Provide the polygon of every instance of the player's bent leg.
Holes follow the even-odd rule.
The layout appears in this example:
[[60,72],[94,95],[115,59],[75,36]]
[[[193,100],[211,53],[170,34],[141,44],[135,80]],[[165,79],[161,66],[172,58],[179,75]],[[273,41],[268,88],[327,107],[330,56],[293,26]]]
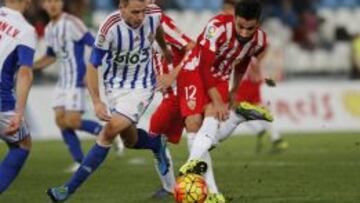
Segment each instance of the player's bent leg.
[[[191,147],[189,160],[179,169],[179,174],[182,175],[190,173],[194,173],[202,175],[206,172],[207,168],[207,165],[205,161],[201,160],[205,151],[209,150],[213,142],[209,135],[208,137],[208,132],[213,133],[217,131],[217,123],[216,125],[217,120],[213,117],[205,117],[204,121],[200,129],[197,133],[192,147]],[[192,121],[192,119],[198,119],[202,117],[199,115],[193,115],[195,116],[187,117],[185,122],[187,130],[195,130],[190,128],[189,128],[188,124],[191,123],[195,123],[199,124],[200,122],[196,121]],[[208,129],[209,125],[211,125],[216,128]],[[211,142],[210,146],[206,146],[206,142]],[[201,143],[199,143],[204,141],[205,140],[204,144],[205,144],[203,147]],[[210,130],[214,130],[214,132],[210,132]]]
[[27,159],[31,148],[31,138],[32,137],[28,136],[26,138],[17,143],[11,144],[8,143],[9,149],[9,150],[5,158],[2,162],[0,166],[0,194],[4,192],[11,184],[15,179],[21,170]]
[[137,130],[135,126],[130,127],[132,128],[127,129],[121,133],[121,135],[124,141],[125,146],[129,148],[136,149],[147,149],[152,150],[153,153],[158,162],[158,168],[160,172],[162,175],[166,175],[168,173],[169,167],[169,161],[166,155],[167,144],[165,139],[161,136],[151,137],[146,131],[142,129],[138,129]]
[[229,137],[230,137],[233,132],[237,127],[238,125],[246,120],[243,116],[236,114],[235,111],[231,110],[229,116],[229,117],[225,122],[221,122],[220,125],[216,138],[215,143],[212,143],[215,145],[225,140]]
[[82,115],[81,112],[75,111],[65,111],[65,119],[66,127],[70,129],[75,130],[79,129],[81,125],[81,119]]
[[55,116],[55,121],[60,130],[62,130],[66,128],[65,113],[65,109],[62,107],[56,107],[54,108]]
[[[210,152],[208,152],[204,154],[203,159],[207,164],[208,168],[207,167],[207,171],[204,175],[204,177],[207,183],[208,187],[211,192],[215,194],[219,194],[219,191],[216,184],[214,175],[213,171],[212,162],[210,154]],[[191,149],[196,135],[195,133],[188,133],[187,139],[188,147],[189,153]]]
[[75,130],[80,130],[96,136],[99,134],[102,129],[102,127],[98,122],[86,119],[82,119],[82,112],[78,111],[66,111],[65,117],[67,129],[68,128]]
[[98,137],[97,143],[95,144],[84,159],[79,169],[75,172],[71,178],[67,183],[63,185],[58,187],[54,187],[47,190],[47,194],[52,201],[57,202],[61,202],[67,200],[71,194],[73,194],[97,169],[103,162],[106,158],[113,141],[116,136],[122,131],[130,127],[131,123],[127,118],[118,115],[114,115],[111,120],[107,123],[102,131]]
[[[57,107],[55,108],[54,109],[56,122],[61,131],[61,134],[64,141],[67,146],[70,153],[75,163],[81,163],[84,157],[83,151],[82,150],[80,141],[76,134],[74,130],[67,127],[66,118],[66,112],[64,108],[62,107]],[[65,171],[69,172],[73,172],[72,170],[75,166],[71,166]]]

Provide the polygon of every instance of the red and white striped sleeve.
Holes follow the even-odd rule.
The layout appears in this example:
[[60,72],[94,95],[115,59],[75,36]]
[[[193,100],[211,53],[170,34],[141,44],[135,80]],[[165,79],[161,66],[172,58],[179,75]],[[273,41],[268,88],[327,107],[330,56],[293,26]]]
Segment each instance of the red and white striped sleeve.
[[161,19],[161,24],[163,28],[165,35],[165,39],[168,44],[172,46],[174,46],[180,50],[187,46],[188,43],[191,42],[191,39],[178,29],[173,20],[168,16],[164,14],[162,14]]

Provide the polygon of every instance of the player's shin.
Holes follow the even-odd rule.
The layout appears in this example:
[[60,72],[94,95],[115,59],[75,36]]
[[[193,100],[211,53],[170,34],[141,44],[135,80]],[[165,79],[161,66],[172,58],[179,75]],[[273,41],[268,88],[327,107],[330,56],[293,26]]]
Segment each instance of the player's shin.
[[95,121],[89,120],[88,120],[85,119],[81,121],[81,123],[80,130],[81,130],[96,136],[101,132],[102,128],[102,127],[99,123]]
[[191,151],[190,155],[189,160],[198,160],[202,158],[206,152],[210,149],[214,142],[218,129],[219,121],[214,117],[205,117],[205,118],[202,125],[200,129],[196,135]]
[[242,117],[243,116],[237,114],[233,111],[230,111],[230,114],[228,119],[224,122],[220,123],[220,127],[216,136],[216,139],[214,144],[216,144],[225,140],[229,137],[230,137],[233,132],[237,127],[239,124],[246,121],[246,119]]
[[[219,193],[219,191],[216,184],[214,174],[211,157],[209,151],[208,151],[206,152],[205,152],[203,157],[201,159],[206,162],[207,166],[207,170],[205,174],[204,173],[204,177],[209,188],[212,194],[213,193]],[[187,145],[190,153],[192,148],[196,135],[195,133],[188,133],[187,136]]]
[[[212,193],[219,193],[215,180],[214,174],[213,171],[212,160],[210,154],[210,152],[206,151],[208,152],[205,152],[203,157],[201,159],[207,163],[207,171],[204,175],[204,177],[211,192]],[[192,148],[196,135],[195,133],[188,133],[187,136],[187,145],[190,153]]]
[[202,159],[207,163],[207,170],[205,174],[204,173],[204,177],[207,183],[209,189],[211,193],[215,193],[218,194],[219,192],[218,188],[216,184],[215,178],[213,170],[212,160],[210,154],[211,153],[207,151],[204,155]]
[[63,139],[67,146],[71,154],[74,161],[80,163],[82,162],[84,156],[82,151],[80,141],[76,134],[74,130],[68,129],[66,129],[61,131]]
[[83,182],[87,180],[87,179],[102,163],[106,158],[108,153],[111,146],[101,146],[100,144],[96,143],[84,159],[84,160],[79,168],[74,174],[70,180],[65,186],[68,187],[68,190],[70,194],[74,193],[77,188],[80,187]]
[[3,161],[0,166],[0,194],[6,190],[19,173],[27,158],[29,153],[29,151],[18,147],[11,147],[6,157]]

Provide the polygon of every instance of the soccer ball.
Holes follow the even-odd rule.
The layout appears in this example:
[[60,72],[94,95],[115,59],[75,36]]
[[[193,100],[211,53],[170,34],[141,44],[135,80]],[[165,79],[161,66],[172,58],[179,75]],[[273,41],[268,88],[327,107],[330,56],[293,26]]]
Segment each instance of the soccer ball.
[[177,178],[176,183],[174,190],[174,197],[176,202],[181,203],[202,203],[206,200],[208,193],[208,189],[205,181],[203,177],[199,175],[195,174],[188,174]]

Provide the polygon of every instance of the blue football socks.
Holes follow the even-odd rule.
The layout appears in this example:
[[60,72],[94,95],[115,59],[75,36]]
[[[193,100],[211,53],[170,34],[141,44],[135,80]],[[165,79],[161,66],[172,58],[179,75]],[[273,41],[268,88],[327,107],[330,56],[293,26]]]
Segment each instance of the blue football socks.
[[86,181],[89,176],[100,166],[105,159],[109,151],[110,147],[103,147],[97,144],[95,144],[91,150],[89,152],[82,163],[81,164],[80,168],[76,171],[70,180],[65,186],[68,187],[69,192],[70,194],[74,193],[77,188],[81,186],[82,183]]
[[96,136],[99,135],[102,129],[102,126],[97,122],[90,120],[82,120],[81,125],[79,129],[80,130],[81,130]]
[[79,139],[76,134],[74,130],[68,129],[64,129],[66,130],[62,130],[62,135],[63,139],[67,146],[74,160],[75,161],[81,163],[83,159],[84,155],[81,148],[81,144]]
[[145,130],[141,129],[137,129],[137,133],[138,137],[137,143],[132,147],[135,149],[151,149],[154,153],[158,153],[161,147],[161,136],[151,137]]
[[11,147],[6,157],[3,161],[0,166],[0,193],[4,192],[10,185],[15,178],[16,178],[24,164],[28,156],[29,152],[30,151],[19,148]]

